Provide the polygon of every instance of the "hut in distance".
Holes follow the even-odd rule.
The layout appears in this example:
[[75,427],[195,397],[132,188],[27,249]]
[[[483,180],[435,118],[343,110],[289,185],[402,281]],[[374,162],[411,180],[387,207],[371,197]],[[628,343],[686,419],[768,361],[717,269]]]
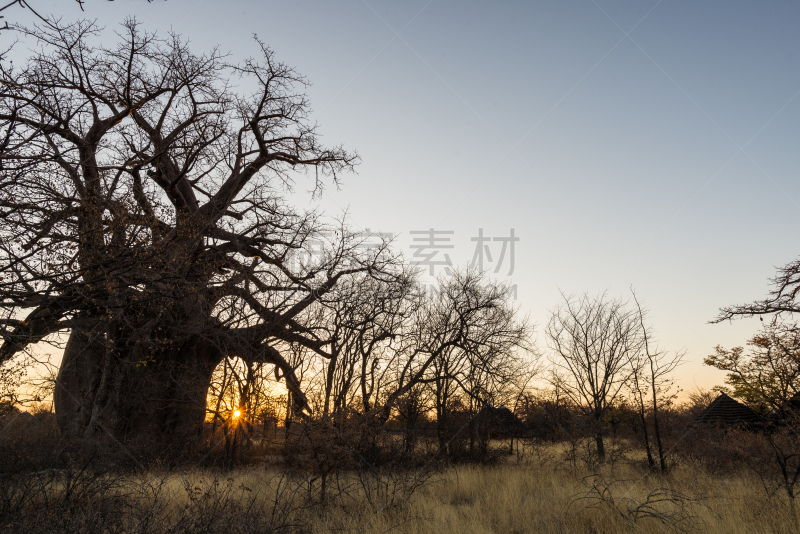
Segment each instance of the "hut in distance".
[[726,428],[735,427],[744,427],[756,425],[761,421],[759,414],[750,408],[730,397],[724,393],[720,393],[720,395],[700,414],[695,422],[696,425],[713,426]]

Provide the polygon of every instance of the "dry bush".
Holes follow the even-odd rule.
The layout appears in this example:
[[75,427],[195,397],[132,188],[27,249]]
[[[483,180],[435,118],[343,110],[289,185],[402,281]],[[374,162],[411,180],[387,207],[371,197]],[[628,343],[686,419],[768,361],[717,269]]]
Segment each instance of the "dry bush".
[[0,417],[0,476],[7,473],[44,469],[59,466],[56,451],[60,445],[60,433],[57,427],[54,414],[50,411],[37,406],[32,412],[21,411],[14,409],[7,412],[5,416]]
[[435,473],[439,463],[422,454],[411,454],[406,449],[403,434],[387,428],[368,425],[360,415],[353,413],[349,418],[340,420],[336,425],[326,420],[306,420],[294,425],[291,434],[287,436],[283,458],[286,467],[307,477],[307,500],[324,505],[365,507],[374,510],[394,507],[404,502]]
[[795,533],[791,512],[784,501],[761,491],[761,479],[746,467],[707,469],[698,463],[681,462],[665,475],[651,473],[641,461],[641,453],[612,465],[606,463],[592,471],[580,465],[565,470],[559,457],[565,445],[525,441],[522,452],[494,465],[453,464],[440,470],[383,466],[332,470],[327,479],[327,499],[321,500],[319,473],[308,467],[250,465],[232,470],[196,469],[159,473],[104,471],[91,464],[75,469],[57,469],[0,478],[0,532],[199,532],[235,534],[250,532],[358,532],[366,534],[397,531],[409,533],[568,532],[656,532],[689,530],[702,533]]
[[[342,510],[333,508],[313,519],[310,530],[373,533],[391,532],[460,534],[467,533],[506,533],[510,532],[565,533],[570,532],[605,533],[628,532],[662,533],[674,527],[646,513],[648,505],[664,514],[672,514],[678,528],[690,525],[693,532],[742,534],[776,532],[795,532],[786,510],[774,502],[753,497],[753,484],[759,484],[757,479],[743,472],[733,473],[724,480],[702,470],[676,467],[668,476],[652,476],[646,469],[620,466],[612,486],[615,504],[623,511],[637,516],[634,521],[605,504],[597,506],[590,502],[576,500],[588,490],[581,477],[549,465],[542,468],[535,461],[528,464],[513,464],[490,466],[453,466],[414,494],[405,506],[376,514],[368,508]],[[658,502],[659,496],[674,500]],[[605,473],[605,480],[613,478]]]
[[[695,530],[697,516],[694,509],[703,504],[669,487],[658,487],[651,490],[643,497],[634,497],[623,489],[627,481],[620,481],[597,474],[588,476],[582,480],[588,491],[577,494],[570,503],[570,507],[581,507],[585,510],[598,509],[607,509],[631,524],[631,529],[635,530],[643,522],[649,521],[659,523],[666,529],[682,532],[691,532]],[[628,495],[620,496],[620,492]]]
[[79,471],[67,470],[23,475],[1,481],[0,529],[4,532],[131,532],[164,533],[208,533],[293,532],[298,525],[293,522],[304,502],[297,497],[302,482],[281,474],[258,471],[235,477],[207,471],[183,474],[138,476],[131,474],[95,472],[88,467]]
[[[368,426],[356,412],[340,420],[338,426],[315,420],[296,421],[287,437],[278,436],[266,443],[254,437],[241,451],[238,467],[224,461],[223,445],[212,451],[226,468],[127,469],[108,456],[74,455],[54,430],[51,413],[23,414],[0,437],[0,532],[222,532],[232,534],[251,532],[455,532],[653,532],[678,531],[747,533],[796,532],[793,512],[767,455],[769,443],[754,432],[695,430],[684,435],[672,469],[666,474],[651,473],[635,440],[623,428],[608,443],[606,462],[598,463],[591,435],[557,443],[535,438],[520,439],[515,455],[509,455],[507,440],[490,440],[487,454],[492,463],[457,463],[441,451],[436,427],[421,425],[413,453],[406,451],[403,429]],[[213,453],[203,465],[214,465]]]

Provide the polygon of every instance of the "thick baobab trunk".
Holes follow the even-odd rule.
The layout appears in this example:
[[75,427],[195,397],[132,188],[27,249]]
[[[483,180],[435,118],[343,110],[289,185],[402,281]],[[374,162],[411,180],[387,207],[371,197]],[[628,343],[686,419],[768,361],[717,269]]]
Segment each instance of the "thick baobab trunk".
[[91,333],[74,330],[70,335],[59,369],[54,390],[54,404],[58,426],[64,436],[74,438],[81,436],[85,430],[90,419],[97,390],[102,376],[104,347],[102,334]]
[[110,437],[129,448],[135,448],[140,452],[157,451],[160,456],[176,454],[191,448],[199,438],[206,412],[206,397],[214,369],[224,356],[220,349],[203,343],[198,337],[173,350],[161,352],[156,358],[146,359],[135,350],[128,350],[123,354],[108,350],[104,334],[73,331],[66,346],[54,393],[54,401],[57,419],[63,434],[73,439],[97,437],[101,439]]

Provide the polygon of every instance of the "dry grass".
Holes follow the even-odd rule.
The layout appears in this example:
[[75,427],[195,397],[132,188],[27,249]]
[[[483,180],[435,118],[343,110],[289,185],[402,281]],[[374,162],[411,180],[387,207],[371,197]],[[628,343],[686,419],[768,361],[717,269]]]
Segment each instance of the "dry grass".
[[712,475],[697,467],[677,467],[669,476],[648,475],[629,465],[604,466],[599,474],[568,470],[551,463],[512,461],[501,465],[485,466],[451,467],[439,475],[436,480],[413,495],[404,507],[381,510],[377,513],[366,509],[356,512],[333,509],[311,520],[311,532],[329,532],[336,531],[374,533],[390,532],[460,534],[479,533],[654,532],[699,532],[737,534],[797,532],[788,504],[779,495],[768,498],[758,478],[742,473],[722,478]]
[[[47,487],[17,509],[7,508],[0,518],[0,532],[218,532],[227,534],[261,532],[451,533],[456,534],[479,533],[654,532],[797,533],[790,507],[781,493],[768,496],[759,479],[744,470],[724,476],[715,475],[696,465],[679,465],[667,476],[648,474],[637,460],[629,458],[591,470],[563,461],[565,446],[536,447],[524,454],[505,457],[493,465],[449,466],[437,472],[344,473],[329,477],[325,503],[321,503],[320,480],[301,474],[287,474],[275,466],[253,466],[230,472],[198,470],[141,476],[83,473],[84,479],[61,472],[38,474],[40,484]],[[64,498],[67,491],[75,492],[75,498]]]

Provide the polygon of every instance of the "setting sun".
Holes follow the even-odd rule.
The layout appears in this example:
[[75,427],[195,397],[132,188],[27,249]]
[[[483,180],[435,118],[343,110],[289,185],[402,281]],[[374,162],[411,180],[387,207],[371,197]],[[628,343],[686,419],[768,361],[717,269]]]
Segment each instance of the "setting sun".
[[236,418],[240,417],[241,413],[240,410],[235,410],[233,414],[235,418]]

